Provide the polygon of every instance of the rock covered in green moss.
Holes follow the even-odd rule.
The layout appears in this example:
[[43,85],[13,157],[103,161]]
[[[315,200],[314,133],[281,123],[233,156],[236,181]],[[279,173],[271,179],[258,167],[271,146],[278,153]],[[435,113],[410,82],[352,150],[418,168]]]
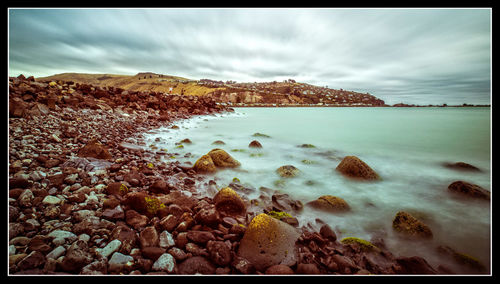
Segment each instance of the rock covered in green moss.
[[405,211],[401,211],[396,214],[393,220],[392,226],[395,231],[400,233],[403,235],[414,238],[432,239],[433,235],[431,229],[425,224]]
[[212,159],[209,155],[204,155],[198,159],[195,163],[193,167],[194,170],[199,173],[211,173],[216,172],[217,169]]
[[347,238],[343,238],[340,242],[343,244],[354,244],[360,247],[361,250],[366,251],[380,251],[380,249],[376,246],[374,245],[370,242],[359,238],[351,237],[345,237]]
[[376,180],[380,179],[379,175],[369,166],[359,158],[354,156],[346,156],[335,169],[344,175],[352,178],[356,178],[366,180]]

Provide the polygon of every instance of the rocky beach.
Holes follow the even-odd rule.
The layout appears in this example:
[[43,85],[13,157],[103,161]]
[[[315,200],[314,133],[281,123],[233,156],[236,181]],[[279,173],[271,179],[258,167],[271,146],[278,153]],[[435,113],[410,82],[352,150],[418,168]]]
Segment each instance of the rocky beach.
[[[208,115],[234,111],[208,97],[172,95],[159,92],[132,91],[111,87],[102,87],[65,81],[42,82],[21,76],[9,78],[9,190],[8,195],[9,217],[9,262],[8,271],[10,275],[231,275],[286,275],[297,274],[320,275],[396,275],[455,274],[446,264],[433,267],[421,256],[401,256],[387,249],[381,236],[366,240],[355,238],[337,238],[338,232],[319,218],[312,224],[301,224],[292,216],[306,205],[331,213],[350,211],[349,205],[339,197],[327,195],[305,204],[273,189],[260,187],[260,198],[249,200],[243,194],[249,190],[236,179],[231,184],[216,184],[210,174],[222,168],[237,168],[242,164],[216,146],[191,165],[177,161],[175,151],[145,146],[143,134],[161,127],[176,128],[175,122],[198,115]],[[432,232],[427,225],[407,212],[401,211],[394,216],[393,228],[405,238],[424,239],[432,238]],[[355,156],[346,156],[335,169],[348,177],[363,180],[376,180],[380,177],[371,167]],[[474,273],[485,273],[486,267],[474,258],[446,246],[437,249]],[[476,185],[456,180],[448,189],[471,198],[490,200],[490,192]],[[478,169],[466,163],[451,163],[444,166],[457,170],[473,171]],[[294,175],[294,166],[285,165],[276,170],[279,175],[286,178]],[[259,141],[249,141],[252,147],[259,147]]]

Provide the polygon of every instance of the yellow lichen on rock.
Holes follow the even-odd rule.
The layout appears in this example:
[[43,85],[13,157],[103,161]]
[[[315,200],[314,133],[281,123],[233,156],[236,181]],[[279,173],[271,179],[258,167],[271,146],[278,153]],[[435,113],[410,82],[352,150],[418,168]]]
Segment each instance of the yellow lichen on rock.
[[315,200],[308,203],[308,205],[320,210],[331,212],[342,212],[349,211],[350,207],[347,202],[343,199],[335,196],[328,195],[324,195]]
[[217,169],[212,159],[209,155],[204,155],[198,159],[195,163],[193,167],[193,168],[196,172],[203,173],[211,173],[216,172]]
[[359,238],[351,237],[347,237],[339,241],[343,244],[355,244],[359,245],[362,250],[367,251],[380,251],[380,249],[376,246],[374,245],[370,242]]
[[217,148],[216,148],[207,153],[207,155],[209,155],[213,161],[214,165],[218,167],[229,167],[231,168],[238,167],[242,164],[236,160],[224,150]]
[[243,200],[234,190],[229,187],[225,187],[218,191],[216,195],[214,196],[213,200],[218,211],[222,212],[229,215],[233,215],[244,214],[246,211],[246,206]]
[[361,179],[366,180],[379,180],[380,178],[378,174],[369,166],[359,158],[354,156],[346,156],[336,168],[336,170],[340,172],[344,175],[353,178]]

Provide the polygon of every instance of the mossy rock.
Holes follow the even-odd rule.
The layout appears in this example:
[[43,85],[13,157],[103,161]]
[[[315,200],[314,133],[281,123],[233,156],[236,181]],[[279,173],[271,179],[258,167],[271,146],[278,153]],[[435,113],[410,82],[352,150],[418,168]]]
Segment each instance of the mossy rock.
[[311,165],[313,164],[317,164],[317,162],[315,161],[310,160],[306,159],[305,159],[301,161],[303,164]]
[[218,211],[228,215],[244,215],[246,211],[246,206],[243,200],[234,190],[229,187],[226,187],[219,190],[213,199],[215,206]]
[[321,196],[317,199],[306,204],[314,208],[324,211],[333,213],[344,212],[348,211],[351,209],[347,202],[343,199],[335,196],[329,195],[323,195],[325,196]]
[[285,165],[280,167],[275,171],[282,177],[293,177],[297,176],[300,172],[300,170],[294,166],[292,165]]
[[232,149],[229,151],[234,152],[240,152],[244,153],[248,151],[245,149]]
[[225,151],[221,149],[216,148],[207,153],[211,158],[216,167],[228,167],[232,168],[239,167],[241,164]]
[[204,155],[198,159],[195,163],[193,167],[194,170],[199,173],[212,173],[216,172],[217,169],[212,159],[209,155]]
[[178,129],[180,128],[176,125],[174,125],[170,128],[173,129]]
[[317,147],[312,144],[301,144],[303,145],[299,145],[296,147],[303,148],[315,148]]
[[293,216],[285,212],[281,211],[271,211],[265,214],[267,214],[268,215],[279,220],[280,220],[285,217],[292,218],[293,218]]
[[272,138],[270,136],[265,134],[259,133],[255,133],[251,136],[256,137]]
[[335,169],[347,177],[365,180],[379,180],[380,178],[379,176],[373,169],[360,159],[354,156],[346,156],[339,164]]
[[455,181],[448,186],[448,190],[451,192],[467,197],[475,198],[479,199],[490,200],[490,192],[487,190],[475,184],[473,184],[463,181]]
[[298,257],[298,253],[295,244],[300,235],[297,229],[290,225],[266,214],[262,213],[253,218],[247,228],[239,246],[238,252],[238,256],[246,259],[253,264],[258,271],[265,271],[265,269],[273,265],[284,264],[282,265],[292,266],[296,264]]
[[192,144],[192,141],[190,139],[186,138],[186,139],[181,140],[180,143],[187,144]]
[[252,153],[248,156],[253,157],[260,157],[264,156],[264,153]]
[[346,237],[340,241],[341,243],[346,245],[350,244],[354,244],[359,245],[360,249],[364,251],[380,251],[380,249],[376,246],[374,245],[370,242],[359,238],[351,237]]
[[392,226],[395,231],[400,233],[405,236],[413,238],[432,239],[433,235],[431,229],[425,224],[413,216],[408,213],[404,211],[399,211],[396,215],[393,220]]
[[276,180],[273,182],[274,186],[281,188],[284,188],[285,186],[286,181],[281,179],[277,180]]

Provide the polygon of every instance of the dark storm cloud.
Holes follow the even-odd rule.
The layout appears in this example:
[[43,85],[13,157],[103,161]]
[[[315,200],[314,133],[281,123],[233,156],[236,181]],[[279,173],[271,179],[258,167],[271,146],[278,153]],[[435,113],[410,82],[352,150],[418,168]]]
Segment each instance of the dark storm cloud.
[[280,80],[292,78],[300,82],[373,94],[391,104],[400,102],[421,104],[432,103],[490,103],[490,52],[491,44],[490,17],[491,11],[487,9],[69,9],[10,9],[9,14],[9,72],[12,77],[21,73],[38,77],[65,72],[133,74],[144,70],[196,79],[205,78],[251,82]]

